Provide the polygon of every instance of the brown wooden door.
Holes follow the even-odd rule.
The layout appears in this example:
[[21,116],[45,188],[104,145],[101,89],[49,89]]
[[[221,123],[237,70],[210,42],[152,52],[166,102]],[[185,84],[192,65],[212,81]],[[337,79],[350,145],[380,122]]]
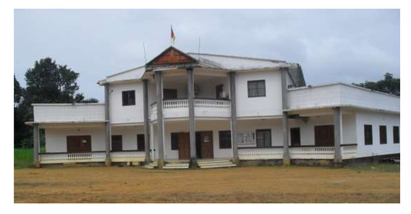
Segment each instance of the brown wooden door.
[[91,152],[91,136],[87,135],[88,136],[67,136],[66,141],[67,139],[67,152],[70,153],[76,153],[87,152]]
[[190,149],[189,134],[187,133],[178,133],[178,145],[179,155],[179,159],[186,159],[184,160],[190,159]]
[[315,145],[318,146],[334,146],[334,126],[332,125],[325,125],[323,126],[315,126]]
[[211,131],[207,131],[205,132],[201,132],[201,158],[205,159],[209,159],[213,158],[213,132]]

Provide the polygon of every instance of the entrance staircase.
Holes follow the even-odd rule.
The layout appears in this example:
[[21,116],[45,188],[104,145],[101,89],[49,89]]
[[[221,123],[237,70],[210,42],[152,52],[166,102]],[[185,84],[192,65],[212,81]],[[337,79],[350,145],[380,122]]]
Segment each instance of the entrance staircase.
[[225,159],[208,159],[210,160],[204,159],[206,160],[199,160],[197,161],[199,168],[205,169],[208,168],[224,168],[234,167],[238,166],[229,160]]
[[156,161],[154,162],[150,162],[150,163],[143,166],[144,168],[151,169],[158,168],[158,162]]
[[187,161],[168,161],[163,168],[164,169],[188,169],[189,167],[189,162]]

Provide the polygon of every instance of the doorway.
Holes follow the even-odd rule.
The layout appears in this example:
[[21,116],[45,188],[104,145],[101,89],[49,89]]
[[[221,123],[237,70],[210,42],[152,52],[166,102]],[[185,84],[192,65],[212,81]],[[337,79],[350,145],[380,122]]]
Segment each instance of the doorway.
[[315,126],[315,146],[334,146],[334,126],[332,125],[324,125],[320,126]]
[[[213,153],[213,132],[211,131],[203,131],[201,132],[196,132],[196,157],[200,159],[210,159],[214,158]],[[172,137],[173,135],[178,139],[173,139],[178,142],[178,147],[179,159],[182,160],[186,160],[191,158],[190,155],[190,144],[189,135],[188,131],[183,133],[172,133]]]
[[83,136],[67,136],[67,152],[70,153],[76,153],[91,152],[91,136],[87,135]]
[[214,158],[213,153],[213,132],[211,131],[203,131],[199,132],[196,132],[196,154],[197,158],[202,159],[210,159]]

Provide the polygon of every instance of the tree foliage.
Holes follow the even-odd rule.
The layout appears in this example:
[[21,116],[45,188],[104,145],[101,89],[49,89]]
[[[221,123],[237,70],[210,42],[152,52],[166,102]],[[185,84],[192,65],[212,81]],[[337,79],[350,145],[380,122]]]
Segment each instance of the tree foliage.
[[354,83],[352,84],[354,85],[366,88],[373,90],[391,94],[395,95],[400,96],[400,79],[398,78],[394,78],[392,74],[391,73],[387,73],[384,75],[384,79],[380,80],[376,82],[370,81],[366,81],[363,83],[358,84]]
[[45,58],[35,62],[34,67],[28,69],[25,75],[26,84],[26,88],[22,88],[16,78],[14,76],[14,102],[15,106],[14,111],[14,126],[15,146],[20,147],[24,141],[24,144],[29,144],[26,142],[32,142],[31,138],[31,128],[24,124],[26,121],[33,121],[33,114],[32,103],[71,103],[78,102],[87,103],[98,102],[98,100],[93,98],[86,99],[82,93],[75,93],[80,89],[76,82],[80,73],[76,73],[65,65],[63,66],[58,64],[50,58]]

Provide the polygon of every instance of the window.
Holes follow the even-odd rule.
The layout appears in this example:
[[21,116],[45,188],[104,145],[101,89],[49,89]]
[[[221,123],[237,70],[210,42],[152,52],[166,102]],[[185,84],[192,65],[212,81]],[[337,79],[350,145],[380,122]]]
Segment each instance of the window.
[[380,140],[380,144],[387,144],[387,133],[386,126],[380,126],[379,128]]
[[122,145],[122,136],[120,135],[113,135],[112,138],[112,151],[121,151],[123,150]]
[[140,151],[144,151],[145,149],[145,138],[144,134],[138,134],[137,137],[137,150]]
[[231,148],[231,131],[219,131],[219,148],[222,149],[227,149]]
[[135,105],[135,91],[133,90],[131,91],[123,91],[122,94],[122,102],[123,106],[126,106]]
[[257,147],[260,148],[264,148],[271,147],[271,130],[269,129],[265,130],[258,130],[256,131],[257,141]]
[[400,142],[399,132],[399,128],[398,126],[394,126],[393,129],[393,136],[394,140],[393,138],[394,141],[392,141],[396,144],[399,144]]
[[177,133],[171,133],[171,150],[178,150],[178,145],[179,137],[178,139],[179,134]]
[[290,130],[291,140],[290,138],[291,143],[291,146],[300,146],[301,144],[300,132],[300,128],[291,128]]
[[372,145],[373,143],[372,125],[364,125],[364,135],[365,145]]
[[248,97],[264,97],[266,96],[265,81],[266,80],[258,80],[256,81],[248,81]]

